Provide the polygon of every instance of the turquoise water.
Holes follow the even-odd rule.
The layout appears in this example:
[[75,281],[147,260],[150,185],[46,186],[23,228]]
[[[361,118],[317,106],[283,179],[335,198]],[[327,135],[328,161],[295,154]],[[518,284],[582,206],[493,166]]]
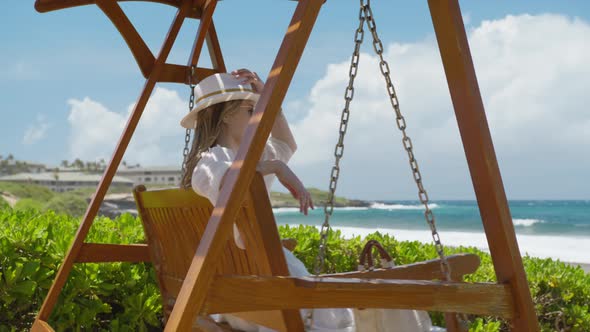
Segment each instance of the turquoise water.
[[[543,201],[537,200],[525,201],[509,201],[510,209],[521,253],[528,253],[532,256],[557,258],[566,261],[585,263],[590,263],[590,200],[555,200]],[[342,231],[345,236],[364,235],[375,231],[386,232],[402,240],[415,240],[427,242],[432,239],[424,217],[424,208],[416,201],[374,202],[370,208],[336,208],[330,222],[333,227]],[[443,243],[449,245],[467,245],[486,250],[487,246],[477,202],[473,201],[436,201],[429,205],[433,212]],[[323,206],[313,211],[307,216],[302,215],[297,209],[287,208],[274,209],[276,219],[279,224],[303,224],[320,226],[324,218]]]
[[[590,201],[511,201],[509,204],[515,227],[517,233],[536,235],[561,235],[590,237]],[[391,202],[373,203],[371,208],[351,208],[335,209],[331,223],[336,226],[370,228],[388,228],[413,230],[428,229],[424,216],[424,208],[416,201],[399,201]],[[429,205],[435,216],[437,225],[442,230],[477,232],[483,232],[483,227],[476,201],[436,201]],[[323,220],[323,206],[313,211],[306,217],[299,213],[297,209],[274,209],[278,223],[319,225]]]

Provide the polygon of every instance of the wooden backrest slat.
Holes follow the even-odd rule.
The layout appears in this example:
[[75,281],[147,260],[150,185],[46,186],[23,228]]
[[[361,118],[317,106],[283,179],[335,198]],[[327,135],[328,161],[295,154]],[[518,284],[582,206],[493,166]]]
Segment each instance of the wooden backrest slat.
[[[138,207],[151,250],[155,260],[160,286],[166,297],[175,297],[179,289],[179,280],[183,280],[192,260],[193,255],[204,232],[213,207],[207,199],[198,195],[191,190],[169,189],[147,191],[139,186],[134,190]],[[233,275],[252,275],[260,272],[256,259],[257,255],[252,255],[237,247],[232,236],[228,242],[217,268],[218,274]],[[256,235],[255,228],[251,227],[255,221],[247,220],[255,215],[250,211],[252,206],[245,206],[235,221],[243,231],[244,241],[259,247],[260,236]]]
[[[144,186],[139,186],[134,189],[135,198],[147,238],[151,256],[155,266],[162,295],[165,317],[169,316],[200,241],[212,212],[213,207],[207,199],[198,195],[193,190],[173,189],[146,191]],[[249,193],[235,221],[236,225],[246,246],[246,250],[238,248],[235,242],[233,232],[226,244],[217,264],[215,273],[219,275],[273,275],[273,272],[281,271],[278,275],[288,274],[282,267],[276,271],[270,266],[269,259],[277,254],[282,255],[278,234],[262,176],[254,179],[253,186],[260,189]],[[260,322],[261,317],[274,322],[270,325],[281,331],[286,331],[285,324],[297,320],[296,326],[301,326],[299,312],[287,310],[261,313],[262,317],[248,316],[251,320]],[[269,225],[275,225],[271,229],[274,233],[273,245],[269,247],[265,242],[269,242],[269,232],[262,231]],[[258,200],[262,197],[267,196],[263,204],[256,204],[252,198],[255,192]],[[268,213],[254,213],[255,208],[266,209]],[[264,250],[277,251],[269,257]],[[258,214],[266,220],[257,220]],[[281,265],[285,266],[284,257]]]

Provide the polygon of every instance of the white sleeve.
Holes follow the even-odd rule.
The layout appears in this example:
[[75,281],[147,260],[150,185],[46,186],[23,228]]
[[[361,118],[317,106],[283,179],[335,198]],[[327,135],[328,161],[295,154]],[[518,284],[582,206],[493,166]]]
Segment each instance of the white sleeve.
[[[263,154],[261,158],[262,161],[271,160],[279,160],[287,164],[290,159],[294,153],[287,143],[279,139],[275,138],[271,136],[268,140],[264,149]],[[264,176],[265,185],[269,194],[270,194],[272,186],[277,175],[269,174]]]
[[288,162],[294,153],[294,151],[290,148],[288,144],[281,140],[271,136],[268,140],[263,153],[261,160],[272,160],[276,159],[280,160],[285,163],[289,163]]
[[209,199],[212,204],[215,205],[219,195],[219,189],[222,178],[231,165],[233,159],[226,149],[215,149],[204,153],[195,167],[192,174],[191,184],[193,189],[196,193]]

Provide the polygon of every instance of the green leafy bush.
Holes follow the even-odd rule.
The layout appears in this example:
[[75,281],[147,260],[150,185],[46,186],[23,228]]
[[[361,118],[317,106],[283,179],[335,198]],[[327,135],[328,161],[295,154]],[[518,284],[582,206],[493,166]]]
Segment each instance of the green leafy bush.
[[[80,220],[66,215],[59,215],[52,212],[41,213],[35,210],[7,210],[0,210],[0,331],[24,331],[29,329],[39,308],[72,241]],[[160,327],[161,304],[153,270],[149,264],[112,263],[106,264],[86,264],[76,264],[53,311],[49,321],[56,331],[71,330],[134,331],[145,331]],[[89,233],[88,242],[114,243],[141,243],[144,238],[139,220],[129,215],[124,215],[114,220],[98,217]]]
[[18,200],[14,206],[15,211],[16,210],[32,210],[41,211],[43,207],[43,204],[39,201],[35,200],[31,198],[24,198],[19,200]]
[[88,203],[84,197],[80,195],[72,193],[67,192],[55,196],[48,201],[43,207],[43,211],[50,210],[59,213],[68,214],[74,216],[83,216],[86,211]]
[[4,201],[4,198],[0,196],[0,209],[5,209],[9,207],[8,201],[7,203],[5,199]]
[[[24,331],[29,329],[40,306],[70,245],[79,223],[79,219],[49,211],[44,213],[33,210],[2,209],[0,213],[0,331]],[[151,265],[122,263],[96,264],[76,264],[52,313],[49,322],[57,330],[128,331],[161,331],[162,308],[159,293]],[[524,257],[524,263],[542,331],[590,331],[590,276],[581,269],[554,260]],[[395,258],[398,265],[435,258],[437,254],[432,245],[415,242],[398,242],[394,237],[376,232],[364,238],[343,239],[339,231],[334,231],[329,235],[326,267],[328,272],[350,271],[356,268],[358,256],[363,244],[369,239],[378,239]],[[141,243],[145,240],[139,219],[124,215],[114,220],[102,217],[96,219],[86,242],[115,243]],[[298,244],[294,252],[312,272],[319,239],[318,230],[311,226],[280,226],[281,237],[297,238]],[[448,253],[467,252],[479,254],[482,262],[480,269],[474,274],[467,277],[468,281],[488,282],[496,280],[489,255],[475,248],[448,248]],[[491,317],[471,317],[471,332],[492,332],[506,330],[505,322]],[[441,313],[431,313],[435,325],[444,325]]]

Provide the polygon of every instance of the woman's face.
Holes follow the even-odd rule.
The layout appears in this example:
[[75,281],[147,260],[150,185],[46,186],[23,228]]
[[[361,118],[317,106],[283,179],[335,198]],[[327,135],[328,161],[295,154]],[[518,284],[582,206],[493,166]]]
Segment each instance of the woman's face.
[[236,112],[231,115],[225,122],[227,126],[228,132],[236,142],[240,142],[251,116],[253,112],[255,103],[249,100],[244,100],[241,104]]

